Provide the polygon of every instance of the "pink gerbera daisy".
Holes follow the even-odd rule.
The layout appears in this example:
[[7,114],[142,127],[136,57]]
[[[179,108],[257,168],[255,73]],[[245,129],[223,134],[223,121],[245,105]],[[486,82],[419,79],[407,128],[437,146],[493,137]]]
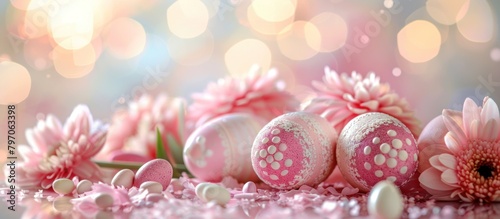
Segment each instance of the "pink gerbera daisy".
[[380,112],[388,114],[398,119],[408,127],[415,136],[420,135],[420,123],[411,110],[406,100],[401,98],[395,93],[390,90],[389,84],[384,83],[380,83],[380,78],[371,72],[366,78],[354,71],[350,76],[345,73],[339,74],[328,67],[325,67],[325,75],[322,82],[317,81],[313,81],[313,85],[317,90],[317,95],[303,110],[320,115],[328,120],[335,129],[340,133],[344,126],[351,120],[357,116],[369,112]]
[[[127,108],[118,109],[113,116],[111,126],[110,124],[107,140],[105,145],[98,157],[102,159],[107,159],[117,157],[116,155],[133,155],[135,160],[128,160],[116,159],[119,161],[128,161],[145,162],[157,157],[156,149],[157,143],[157,128],[160,132],[168,157],[174,165],[176,161],[180,162],[182,157],[182,147],[184,140],[184,123],[183,119],[185,115],[184,108],[185,103],[183,99],[179,98],[171,98],[166,95],[161,94],[156,97],[145,94],[135,101],[130,102]],[[178,151],[171,151],[172,144],[176,144],[175,146]],[[124,156],[129,159],[132,156]]]
[[79,105],[73,111],[63,127],[58,119],[49,114],[46,119],[38,122],[37,126],[26,131],[26,137],[29,145],[20,145],[18,150],[23,160],[18,166],[16,171],[16,185],[27,189],[42,188],[47,189],[51,187],[54,180],[61,178],[72,178],[76,176],[80,178],[95,181],[101,180],[101,172],[98,166],[90,160],[96,154],[100,151],[104,144],[106,133],[106,126],[102,125],[99,121],[94,121],[88,107],[83,105]]
[[420,153],[419,157],[420,163],[419,169],[421,173],[419,180],[422,187],[439,200],[460,200],[469,202],[474,201],[485,202],[500,201],[500,119],[498,105],[491,99],[486,97],[483,102],[483,108],[477,106],[475,102],[467,97],[465,101],[462,112],[443,110],[442,116],[436,118],[426,126],[418,142]]
[[272,69],[268,72],[263,74],[259,74],[259,68],[254,66],[250,71],[247,77],[241,80],[233,78],[220,79],[217,83],[210,83],[207,88],[203,93],[195,93],[192,97],[194,101],[188,111],[188,120],[191,124],[191,126],[198,127],[209,120],[222,115],[238,112],[244,112],[259,116],[264,119],[270,120],[287,112],[294,111],[298,108],[299,102],[295,97],[285,90],[285,85],[283,81],[278,80],[278,74],[276,69]]

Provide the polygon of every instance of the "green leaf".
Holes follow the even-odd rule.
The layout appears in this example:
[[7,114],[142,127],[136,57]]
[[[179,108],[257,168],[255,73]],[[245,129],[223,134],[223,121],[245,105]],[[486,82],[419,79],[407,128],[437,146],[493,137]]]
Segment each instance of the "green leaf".
[[161,134],[158,128],[157,129],[157,135],[156,152],[156,158],[163,159],[167,160],[168,161],[167,155],[165,150],[163,141],[161,137]]
[[167,136],[167,140],[170,151],[172,154],[175,160],[175,163],[178,164],[183,164],[183,150],[171,134],[168,134]]

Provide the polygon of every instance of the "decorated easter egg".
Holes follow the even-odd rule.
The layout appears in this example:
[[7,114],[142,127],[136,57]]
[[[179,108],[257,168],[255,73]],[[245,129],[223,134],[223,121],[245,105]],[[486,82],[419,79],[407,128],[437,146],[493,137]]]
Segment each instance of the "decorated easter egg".
[[392,116],[383,113],[373,112],[360,115],[350,121],[342,130],[337,143],[336,156],[339,164],[338,166],[344,177],[352,186],[356,187],[361,191],[368,192],[378,181],[387,180],[393,182],[396,186],[400,186],[406,183],[411,177],[418,166],[418,152],[416,142],[410,130],[401,122]]
[[144,164],[140,167],[136,173],[133,181],[135,187],[140,188],[141,184],[148,181],[152,181],[160,183],[164,191],[170,183],[173,175],[173,170],[171,164],[167,160],[161,159],[154,159]]
[[251,155],[252,163],[254,169],[260,179],[271,187],[279,189],[292,189],[297,188],[303,185],[315,186],[322,182],[332,171],[336,164],[335,153],[337,134],[327,121],[321,117],[308,112],[294,112],[285,114],[274,119],[266,125],[262,129],[258,134],[254,142]]
[[259,118],[249,114],[238,113],[225,115],[214,119],[196,129],[188,138],[185,144],[183,153],[184,161],[189,171],[196,177],[203,181],[216,182],[222,181],[223,177],[230,176],[241,182],[259,180],[252,168],[250,157],[250,153],[253,141],[259,130],[264,126],[265,122]]

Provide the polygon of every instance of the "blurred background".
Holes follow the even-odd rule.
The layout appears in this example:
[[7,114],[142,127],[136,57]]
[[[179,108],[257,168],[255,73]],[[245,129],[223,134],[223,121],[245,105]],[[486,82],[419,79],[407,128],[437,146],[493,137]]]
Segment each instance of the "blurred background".
[[470,97],[479,104],[487,94],[500,103],[500,55],[499,26],[500,0],[431,0],[423,1],[401,0],[315,0],[180,0],[176,1],[142,0],[2,0],[0,6],[0,138],[0,163],[6,162],[7,104],[16,104],[16,132],[17,144],[25,144],[24,129],[35,126],[37,120],[45,118],[49,112],[64,121],[77,104],[88,104],[95,118],[108,122],[115,110],[142,93],[165,93],[186,98],[189,104],[191,93],[203,91],[208,82],[227,76],[242,77],[254,63],[265,69],[277,68],[288,89],[303,101],[312,97],[311,81],[321,79],[325,65],[339,72],[358,72],[364,75],[373,70],[401,96],[407,99],[424,125],[446,108],[460,109],[465,98]]
[[[64,121],[78,103],[88,104],[95,118],[108,122],[116,109],[142,93],[165,93],[186,98],[190,103],[190,94],[204,90],[208,82],[227,76],[243,77],[252,64],[259,64],[264,69],[277,68],[289,91],[305,101],[312,96],[311,81],[321,79],[325,65],[339,72],[358,72],[364,75],[373,70],[401,96],[407,99],[424,125],[446,108],[460,109],[466,96],[480,103],[486,94],[500,103],[500,56],[499,25],[500,1],[490,0],[378,0],[374,1],[354,0],[185,0],[171,1],[149,0],[5,0],[0,2],[0,106],[0,139],[6,139],[7,104],[16,103],[16,134],[19,144],[25,143],[24,129],[35,126],[37,119],[44,119],[49,112]],[[4,162],[6,155],[6,140],[0,142],[0,161]]]

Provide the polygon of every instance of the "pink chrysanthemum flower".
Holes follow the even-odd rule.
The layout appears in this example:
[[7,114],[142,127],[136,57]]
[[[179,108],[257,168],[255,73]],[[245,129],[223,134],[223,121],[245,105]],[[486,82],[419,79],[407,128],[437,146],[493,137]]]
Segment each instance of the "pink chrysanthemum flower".
[[418,142],[420,152],[419,157],[420,162],[419,169],[421,173],[419,180],[422,187],[439,200],[454,200],[487,202],[500,201],[500,119],[498,105],[491,99],[486,97],[483,102],[483,108],[477,106],[475,102],[468,98],[464,101],[463,112],[448,110],[443,110],[442,116],[436,118],[425,127]]
[[167,155],[171,162],[175,162],[174,154],[170,150],[172,144],[176,144],[180,151],[178,156],[182,157],[182,147],[184,140],[184,125],[183,119],[185,115],[184,109],[185,103],[183,99],[177,98],[170,98],[165,95],[161,94],[156,97],[148,95],[143,95],[138,99],[129,103],[128,107],[117,110],[113,116],[109,129],[106,143],[102,151],[98,156],[101,159],[108,159],[120,154],[129,154],[138,155],[141,160],[125,160],[129,161],[144,162],[156,158],[157,133],[157,129],[160,131]]
[[416,137],[421,132],[420,123],[411,110],[406,100],[401,98],[395,93],[390,90],[389,84],[384,83],[380,83],[380,78],[373,73],[364,78],[359,74],[354,71],[350,77],[347,73],[338,74],[325,66],[325,75],[323,78],[323,82],[313,81],[313,86],[318,90],[317,95],[304,109],[304,111],[315,113],[327,119],[335,129],[339,133],[348,122],[357,116],[369,112],[380,112],[388,114],[398,119],[406,125]]
[[241,112],[248,113],[259,116],[264,119],[270,120],[287,112],[298,110],[299,102],[295,97],[285,90],[285,85],[283,81],[278,80],[278,73],[276,69],[272,69],[268,72],[263,74],[259,74],[259,68],[255,66],[249,71],[248,76],[242,80],[233,78],[220,79],[217,83],[210,83],[203,93],[196,93],[192,96],[194,103],[189,107],[188,114],[188,120],[193,127],[198,127],[211,119],[230,113]]
[[93,181],[97,181],[101,180],[101,172],[98,166],[90,160],[95,155],[100,151],[104,144],[107,128],[98,121],[94,121],[92,116],[87,106],[83,105],[79,105],[73,111],[63,127],[58,119],[49,114],[46,119],[38,122],[37,126],[26,131],[26,137],[29,145],[20,145],[18,151],[23,160],[17,167],[16,184],[22,188],[30,189],[39,188],[47,189],[51,187],[54,180],[61,178],[72,178],[76,176],[81,179],[85,179]]

